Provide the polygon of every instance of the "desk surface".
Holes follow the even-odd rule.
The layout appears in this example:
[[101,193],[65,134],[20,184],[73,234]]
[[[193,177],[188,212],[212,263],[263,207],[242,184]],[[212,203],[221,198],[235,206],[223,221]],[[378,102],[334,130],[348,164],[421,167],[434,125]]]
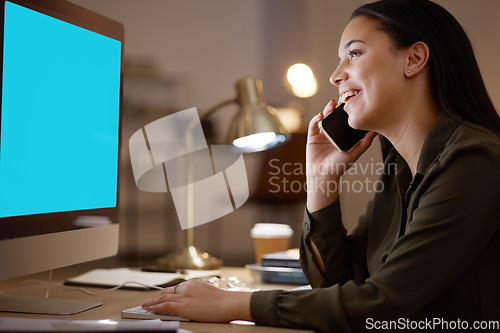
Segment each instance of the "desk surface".
[[[101,301],[104,305],[73,315],[54,316],[27,314],[0,312],[0,316],[8,317],[74,320],[98,320],[102,319],[121,320],[121,310],[142,304],[156,295],[159,291],[147,291],[119,290],[105,293],[94,296],[88,295],[80,291],[58,287],[65,278],[77,275],[96,267],[85,264],[53,271],[53,284],[50,290],[50,297],[79,299],[84,300]],[[291,329],[285,329],[234,324],[223,324],[188,322],[181,322],[180,327],[193,332],[277,332],[289,332]],[[43,273],[20,279],[16,279],[0,282],[0,290],[10,295],[26,295],[40,297],[44,297],[46,292],[46,285],[39,283],[25,283],[18,287],[19,282],[29,279],[35,279],[48,280],[48,273]],[[225,267],[221,269],[222,277],[234,276],[251,281],[250,272],[243,268],[235,268]],[[289,286],[266,284],[254,284],[261,289],[289,289],[294,286]],[[96,288],[85,288],[92,291],[99,291],[104,289]],[[294,332],[311,332],[300,330],[294,330]]]

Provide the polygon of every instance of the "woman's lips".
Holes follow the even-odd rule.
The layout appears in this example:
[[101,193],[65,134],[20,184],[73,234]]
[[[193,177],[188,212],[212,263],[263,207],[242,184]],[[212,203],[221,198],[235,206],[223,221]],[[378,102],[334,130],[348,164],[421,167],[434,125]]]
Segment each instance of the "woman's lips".
[[340,97],[340,103],[345,103],[351,98],[358,95],[361,92],[358,90],[349,90],[342,93],[342,95]]
[[349,99],[356,96],[361,92],[358,90],[349,90],[342,93],[342,94],[340,97],[340,103],[347,103]]

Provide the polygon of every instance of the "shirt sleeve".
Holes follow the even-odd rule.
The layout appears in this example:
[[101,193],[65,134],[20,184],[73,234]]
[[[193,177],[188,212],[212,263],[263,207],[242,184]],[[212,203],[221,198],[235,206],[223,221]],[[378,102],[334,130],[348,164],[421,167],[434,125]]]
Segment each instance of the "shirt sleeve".
[[379,320],[392,320],[409,317],[444,292],[472,266],[498,230],[500,222],[500,207],[496,194],[500,185],[499,161],[477,151],[472,151],[452,157],[453,163],[445,162],[443,168],[438,164],[421,184],[414,195],[419,197],[407,228],[406,234],[396,240],[392,248],[377,271],[363,283],[354,280],[324,288],[317,288],[307,291],[275,291],[253,293],[251,301],[251,314],[257,324],[298,328],[307,328],[325,332],[336,332],[365,331],[368,318]]
[[[321,326],[310,326],[309,322],[314,321],[319,325],[321,320],[325,330],[332,325],[321,318],[329,317],[344,331],[350,331],[349,325],[345,318],[345,314],[337,309],[334,313],[328,313],[329,307],[321,306],[327,299],[329,303],[335,299],[340,303],[339,287],[347,283],[361,284],[368,276],[365,256],[368,218],[373,204],[370,200],[366,212],[361,216],[357,225],[349,236],[343,225],[341,216],[340,199],[328,206],[313,213],[305,212],[300,250],[301,266],[313,290],[289,292],[277,290],[257,292],[252,295],[251,304],[251,313],[257,324],[298,328],[312,328],[317,329]],[[315,244],[325,265],[326,270],[325,275],[321,273],[316,263],[309,245],[309,240]],[[282,311],[288,312],[294,321],[288,321],[282,315]]]
[[[339,199],[330,205],[320,210],[313,213],[305,212],[304,221],[300,251],[301,265],[306,276],[312,287],[327,287],[336,284],[343,284],[351,279],[361,283],[368,277],[365,254],[366,252],[366,245],[367,225],[364,217],[370,214],[366,213],[360,218],[356,227],[349,236],[342,223],[341,212]],[[314,243],[325,265],[326,270],[324,274],[321,273],[313,256],[312,250],[310,248],[310,242]],[[369,202],[367,211],[371,210],[371,202]]]

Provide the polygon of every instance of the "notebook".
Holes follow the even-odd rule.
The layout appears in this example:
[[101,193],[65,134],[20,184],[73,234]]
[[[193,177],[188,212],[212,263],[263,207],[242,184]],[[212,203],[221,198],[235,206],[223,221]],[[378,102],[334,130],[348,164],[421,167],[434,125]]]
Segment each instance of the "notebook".
[[136,269],[126,268],[113,268],[111,269],[95,269],[74,277],[65,280],[65,284],[70,285],[74,285],[100,287],[104,287],[111,288],[121,286],[126,289],[145,290],[149,290],[171,286],[190,279],[197,278],[203,278],[220,275],[220,270],[188,270],[181,273],[149,272]]

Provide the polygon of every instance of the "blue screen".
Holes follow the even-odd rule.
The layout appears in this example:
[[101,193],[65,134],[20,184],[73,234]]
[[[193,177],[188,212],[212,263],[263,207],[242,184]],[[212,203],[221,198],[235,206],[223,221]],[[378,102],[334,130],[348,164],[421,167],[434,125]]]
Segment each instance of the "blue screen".
[[10,2],[5,2],[2,92],[0,127],[0,217],[112,207],[116,207],[117,195],[118,146],[121,42]]

